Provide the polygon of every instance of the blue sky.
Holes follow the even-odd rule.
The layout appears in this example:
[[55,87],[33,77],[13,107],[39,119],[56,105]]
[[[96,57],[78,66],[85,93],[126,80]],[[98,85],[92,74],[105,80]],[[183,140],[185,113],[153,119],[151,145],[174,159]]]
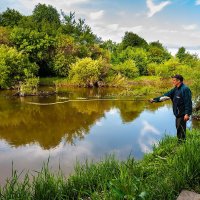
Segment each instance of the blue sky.
[[59,12],[61,9],[67,14],[71,11],[75,11],[77,19],[80,17],[85,19],[87,24],[91,26],[94,33],[106,40],[110,39],[117,42],[120,42],[126,31],[131,31],[139,35],[149,42],[155,41],[159,40],[166,47],[172,51],[178,50],[176,49],[182,45],[193,52],[197,52],[200,56],[200,0],[0,0],[0,12],[5,11],[7,7],[15,9],[26,15],[31,14],[35,6],[39,3],[43,3],[54,6]]

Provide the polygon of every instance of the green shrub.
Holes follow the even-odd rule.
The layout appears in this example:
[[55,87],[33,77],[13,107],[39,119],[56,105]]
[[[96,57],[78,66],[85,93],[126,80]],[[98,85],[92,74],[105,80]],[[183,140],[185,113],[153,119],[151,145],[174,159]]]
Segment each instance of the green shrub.
[[31,63],[28,58],[28,56],[23,54],[20,52],[19,52],[14,48],[3,45],[1,45],[0,48],[0,88],[8,88],[12,86],[15,86],[19,81],[23,81],[26,76],[24,71],[28,71],[29,73],[36,74],[38,70],[38,66],[34,63]]
[[139,71],[135,64],[133,60],[126,60],[126,61],[115,66],[116,73],[117,72],[118,72],[124,76],[128,78],[135,78],[139,76]]
[[173,58],[169,60],[162,64],[155,66],[155,75],[156,75],[166,78],[170,77],[175,74],[182,74],[187,80],[188,75],[190,75],[190,73],[192,70],[190,66],[184,65],[180,63],[178,59],[175,59]]
[[36,77],[32,75],[28,76],[20,85],[20,96],[32,95],[37,94],[39,81],[39,77]]
[[90,86],[94,86],[98,81],[102,81],[102,79],[106,76],[108,71],[108,67],[106,63],[103,59],[93,60],[90,58],[82,58],[84,59],[79,59],[76,63],[71,65],[71,68],[69,72],[69,77],[72,81],[78,85]]

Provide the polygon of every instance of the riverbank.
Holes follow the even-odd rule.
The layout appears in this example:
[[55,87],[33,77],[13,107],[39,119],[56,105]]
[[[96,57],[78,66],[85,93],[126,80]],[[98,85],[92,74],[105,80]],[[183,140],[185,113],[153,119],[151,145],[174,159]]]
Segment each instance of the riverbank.
[[167,136],[161,141],[160,141],[158,146],[154,148],[152,153],[146,154],[142,160],[137,161],[130,157],[130,158],[124,161],[119,161],[112,156],[110,156],[97,163],[91,163],[87,162],[83,165],[77,165],[75,169],[75,173],[66,180],[60,171],[57,175],[53,175],[48,168],[48,166],[44,166],[41,172],[31,180],[31,173],[25,177],[24,181],[19,181],[19,175],[13,171],[13,176],[4,187],[0,189],[1,199],[41,199],[39,200],[53,199],[117,199],[176,199],[181,190],[184,189],[192,190],[196,192],[200,192],[200,159],[199,155],[200,143],[200,130],[193,130],[188,132],[186,142],[178,145],[176,137],[171,137]]

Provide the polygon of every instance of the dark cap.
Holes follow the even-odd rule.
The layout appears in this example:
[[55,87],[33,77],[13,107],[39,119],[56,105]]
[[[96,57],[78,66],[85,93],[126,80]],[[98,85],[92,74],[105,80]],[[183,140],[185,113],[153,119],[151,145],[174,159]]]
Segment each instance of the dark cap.
[[173,76],[170,78],[175,78],[181,81],[182,83],[184,79],[182,75],[177,74]]

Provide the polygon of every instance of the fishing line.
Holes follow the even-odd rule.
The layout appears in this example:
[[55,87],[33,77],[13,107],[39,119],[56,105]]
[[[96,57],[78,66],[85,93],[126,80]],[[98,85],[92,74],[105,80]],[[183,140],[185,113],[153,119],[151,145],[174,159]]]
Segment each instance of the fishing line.
[[25,102],[23,103],[34,105],[39,105],[44,106],[53,105],[66,103],[71,102],[82,102],[97,101],[148,101],[145,99],[80,99],[82,100],[78,99],[72,100],[68,99],[70,100],[57,102],[49,103],[45,103],[29,102]]

